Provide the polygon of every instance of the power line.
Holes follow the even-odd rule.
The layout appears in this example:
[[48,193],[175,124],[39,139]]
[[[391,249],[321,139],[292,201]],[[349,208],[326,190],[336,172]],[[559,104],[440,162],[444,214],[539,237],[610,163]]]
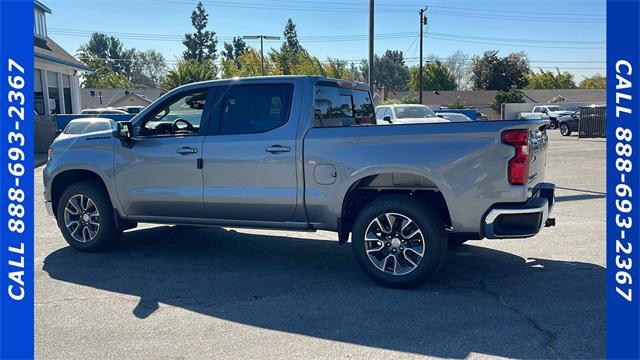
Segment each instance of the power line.
[[[271,5],[266,5],[263,3],[216,1],[203,1],[204,4],[217,5],[235,8],[265,10],[280,10],[303,12],[335,12],[337,8],[329,6],[310,5],[288,5],[279,3]],[[517,16],[493,14],[462,13],[458,11],[436,10],[431,13],[447,16],[467,17],[488,19],[507,20],[523,22],[540,22],[539,18],[530,18],[531,15],[523,13],[523,16]],[[605,19],[583,18],[573,18],[562,15],[557,17],[547,16],[545,20],[552,21],[560,21],[576,23],[584,22],[585,23],[604,23]],[[389,8],[384,7],[376,11],[378,13],[414,13],[415,9],[405,8],[405,9],[394,6]],[[368,12],[367,8],[361,7],[345,7],[340,5],[339,12]],[[193,5],[192,1],[176,0],[154,0],[154,4],[161,3],[168,3]]]
[[[556,12],[525,11],[479,8],[457,7],[437,5],[432,5],[429,7],[438,9],[463,10],[478,12],[487,12],[497,14],[502,13],[513,14],[517,14],[530,17],[537,15],[549,15],[561,17],[564,19],[574,17],[595,17],[604,19],[606,15],[598,14],[577,13],[573,12],[560,14]],[[266,2],[275,2],[280,4],[284,2],[288,2],[293,4],[297,4],[298,7],[300,3],[309,4],[319,4],[323,5],[334,4],[330,7],[334,8],[345,5],[365,5],[361,2],[331,1],[289,0],[262,0]],[[394,8],[403,7],[410,7],[412,10],[421,5],[414,3],[402,3],[394,0],[393,4],[386,4],[382,3],[376,6],[378,8],[383,8],[390,7]]]
[[[505,42],[505,45],[540,47],[539,45],[533,45],[530,43],[555,44],[584,45],[605,45],[604,41],[563,40],[559,39],[548,40],[542,39],[506,38],[482,36],[472,36],[459,34],[439,33],[431,32],[424,36],[447,40],[472,40],[483,43],[492,44],[496,44],[496,42]],[[124,39],[154,41],[183,41],[182,35],[141,33],[109,32],[63,28],[57,28],[53,27],[48,30],[52,34],[68,36],[89,36],[95,32],[103,33]],[[298,40],[311,43],[316,42],[360,41],[366,41],[369,35],[363,34],[344,34],[342,35],[333,35],[301,36]],[[418,36],[418,32],[396,32],[392,33],[379,33],[374,37],[379,40],[390,39],[406,39]],[[234,36],[217,36],[218,40],[223,41],[232,40]],[[520,42],[524,44],[515,44]],[[565,45],[560,48],[566,48]]]

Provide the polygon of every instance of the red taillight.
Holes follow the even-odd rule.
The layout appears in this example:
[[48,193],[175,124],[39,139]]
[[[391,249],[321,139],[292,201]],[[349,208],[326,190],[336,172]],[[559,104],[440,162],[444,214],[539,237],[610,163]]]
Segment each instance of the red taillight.
[[511,185],[527,185],[529,165],[529,145],[528,130],[507,130],[502,133],[502,143],[515,147],[515,156],[508,161],[508,180]]

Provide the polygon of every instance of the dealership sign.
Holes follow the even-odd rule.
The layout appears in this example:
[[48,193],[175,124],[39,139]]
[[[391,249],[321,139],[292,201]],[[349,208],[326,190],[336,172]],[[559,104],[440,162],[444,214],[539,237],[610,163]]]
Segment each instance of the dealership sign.
[[639,330],[640,318],[640,255],[640,160],[640,91],[640,27],[638,20],[640,13],[640,1],[608,1],[607,14],[607,166],[607,358],[634,359],[640,358],[640,334]]
[[33,358],[34,330],[34,295],[33,272],[34,263],[33,200],[33,130],[34,124],[33,113],[33,41],[33,1],[24,0],[20,1],[0,1],[0,165],[0,259],[1,263],[0,290],[0,359]]

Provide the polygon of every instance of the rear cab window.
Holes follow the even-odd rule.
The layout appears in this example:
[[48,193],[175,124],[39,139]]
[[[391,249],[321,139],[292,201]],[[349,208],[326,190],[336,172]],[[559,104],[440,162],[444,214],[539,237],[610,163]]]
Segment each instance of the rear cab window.
[[368,91],[356,88],[347,88],[339,87],[336,83],[326,82],[318,82],[315,87],[314,110],[314,127],[345,127],[375,124],[374,108]]

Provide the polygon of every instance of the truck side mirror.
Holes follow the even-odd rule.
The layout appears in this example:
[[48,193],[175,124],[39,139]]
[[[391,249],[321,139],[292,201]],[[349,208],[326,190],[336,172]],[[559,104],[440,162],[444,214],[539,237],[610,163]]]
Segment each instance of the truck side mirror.
[[389,116],[384,116],[383,119],[383,121],[385,121],[389,123],[392,123],[391,117]]
[[131,148],[133,144],[131,137],[132,131],[132,126],[131,122],[125,121],[116,122],[114,131],[113,132],[114,137],[118,138],[125,147]]

